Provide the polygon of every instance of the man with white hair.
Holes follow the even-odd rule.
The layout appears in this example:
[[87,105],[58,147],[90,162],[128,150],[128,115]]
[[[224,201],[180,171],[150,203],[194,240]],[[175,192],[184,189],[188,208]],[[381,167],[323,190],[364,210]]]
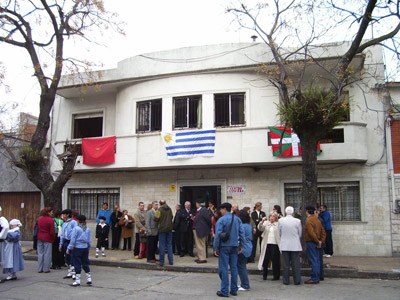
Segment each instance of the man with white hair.
[[302,250],[301,241],[302,230],[301,221],[298,219],[293,217],[294,210],[292,206],[288,206],[285,210],[286,216],[279,219],[278,226],[281,238],[280,249],[282,253],[283,259],[283,284],[288,285],[289,283],[289,271],[290,265],[292,268],[294,284],[298,286],[301,282],[300,267],[300,257],[299,255]]
[[9,228],[9,224],[7,219],[6,218],[2,216],[2,209],[0,205],[0,264],[2,261],[4,244],[4,240],[6,239]]

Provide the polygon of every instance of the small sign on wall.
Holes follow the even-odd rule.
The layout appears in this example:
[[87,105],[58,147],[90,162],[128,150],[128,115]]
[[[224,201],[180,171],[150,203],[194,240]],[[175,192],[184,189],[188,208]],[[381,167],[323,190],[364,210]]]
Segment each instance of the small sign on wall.
[[176,192],[176,185],[175,184],[171,184],[169,187],[169,191],[172,192]]
[[242,195],[246,193],[246,189],[245,185],[233,185],[231,186],[227,186],[227,195]]

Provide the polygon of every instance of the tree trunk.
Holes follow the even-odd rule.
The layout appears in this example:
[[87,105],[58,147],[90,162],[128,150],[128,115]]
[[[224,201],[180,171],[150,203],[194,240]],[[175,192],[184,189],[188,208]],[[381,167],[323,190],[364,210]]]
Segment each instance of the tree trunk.
[[317,158],[317,139],[315,134],[311,133],[312,134],[305,134],[300,138],[301,142],[302,152],[302,205],[304,209],[308,205],[313,205],[315,206],[318,200],[318,187],[317,185],[318,181]]
[[52,185],[52,187],[43,191],[42,190],[42,194],[44,199],[44,206],[47,207],[51,207],[53,208],[54,212],[61,212],[62,208],[62,186],[60,190],[56,185]]

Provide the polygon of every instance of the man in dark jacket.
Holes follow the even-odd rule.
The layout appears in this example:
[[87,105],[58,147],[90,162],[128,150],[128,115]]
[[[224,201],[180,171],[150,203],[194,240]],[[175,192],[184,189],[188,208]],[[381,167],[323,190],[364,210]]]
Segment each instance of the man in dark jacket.
[[194,257],[193,250],[193,230],[192,232],[193,222],[192,217],[193,215],[191,209],[191,203],[188,201],[186,201],[183,209],[180,209],[177,222],[178,224],[177,228],[180,236],[181,248],[181,252],[180,257],[182,257],[186,254],[188,254],[192,257]]
[[206,208],[204,207],[205,203],[201,199],[196,201],[196,206],[197,210],[196,214],[194,218],[194,235],[197,252],[197,259],[194,261],[197,263],[207,263],[206,256],[206,240],[208,236],[211,231],[211,216]]
[[266,216],[265,212],[261,210],[262,208],[262,203],[258,201],[255,205],[254,210],[251,214],[251,218],[253,222],[255,227],[253,229],[253,238],[252,243],[253,241],[252,255],[249,257],[248,262],[254,263],[256,254],[257,245],[257,241],[259,241],[260,247],[261,249],[262,236],[261,238],[262,232],[258,229],[258,225],[264,216],[265,218]]
[[159,245],[159,262],[160,266],[164,266],[165,252],[165,248],[167,248],[169,265],[173,265],[172,237],[173,223],[173,214],[171,208],[167,205],[165,200],[160,200],[159,202],[160,206],[159,210],[156,212],[155,219],[158,223]]

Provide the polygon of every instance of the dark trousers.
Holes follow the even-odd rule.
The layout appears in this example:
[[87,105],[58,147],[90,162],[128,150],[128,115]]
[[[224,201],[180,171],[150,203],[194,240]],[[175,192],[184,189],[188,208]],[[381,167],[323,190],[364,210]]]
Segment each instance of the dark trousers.
[[119,226],[112,228],[112,244],[111,248],[114,249],[119,249],[119,245],[121,237],[121,227]]
[[182,251],[181,249],[181,245],[180,236],[179,232],[175,231],[173,231],[173,238],[172,236],[173,242],[172,240],[173,246],[173,252],[178,254],[179,255],[180,255]]
[[257,230],[255,234],[253,234],[252,243],[253,247],[252,249],[252,253],[250,257],[249,256],[249,261],[253,261],[255,260],[257,244],[257,240],[259,243],[261,249],[262,236],[261,238],[262,232]]
[[300,255],[299,257],[300,252],[296,251],[282,251],[283,261],[283,283],[285,284],[289,284],[289,271],[290,267],[292,268],[292,272],[294,284],[300,284],[301,280],[300,261]]
[[273,279],[277,279],[276,280],[280,278],[280,254],[278,245],[274,244],[267,244],[267,248],[265,254],[263,262],[263,277],[266,278],[268,273],[268,267],[270,260],[272,263]]
[[124,240],[123,243],[123,250],[129,249],[127,250],[131,251],[132,243],[132,238],[130,237],[122,239]]
[[52,268],[60,268],[65,265],[63,253],[59,251],[59,243],[60,239],[61,238],[57,237],[56,238],[52,245]]
[[326,230],[326,238],[324,250],[325,254],[332,255],[333,255],[333,245],[332,234],[332,230]]
[[73,256],[73,263],[75,270],[76,274],[81,274],[81,270],[83,269],[86,273],[90,273],[89,260],[89,249],[87,248],[74,248],[74,250],[72,250]]
[[157,248],[158,236],[147,236],[147,261],[154,260],[156,259],[155,256]]
[[320,280],[324,280],[324,274],[323,257],[324,252],[323,248],[317,248],[319,253],[319,257],[320,269]]
[[134,256],[138,256],[140,252],[140,239],[139,234],[137,231],[135,234],[134,254]]
[[192,230],[190,230],[186,232],[180,232],[181,246],[182,255],[183,254],[188,254],[192,255],[193,253],[193,234]]
[[71,259],[72,253],[68,254],[66,252],[68,246],[70,242],[69,240],[65,240],[63,241],[62,250],[65,259],[65,263],[69,266],[70,265],[72,265],[72,261]]

